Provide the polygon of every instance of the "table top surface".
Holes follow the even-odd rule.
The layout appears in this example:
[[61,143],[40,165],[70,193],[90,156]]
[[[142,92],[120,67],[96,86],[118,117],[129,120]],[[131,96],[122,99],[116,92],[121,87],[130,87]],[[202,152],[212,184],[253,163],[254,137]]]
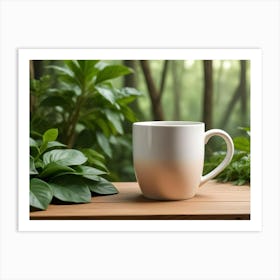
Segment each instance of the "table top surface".
[[114,184],[120,192],[116,195],[96,196],[92,198],[90,203],[82,204],[54,205],[50,205],[46,211],[36,211],[30,213],[30,219],[38,219],[75,220],[79,219],[84,220],[159,220],[165,219],[202,220],[208,219],[210,220],[246,219],[250,219],[250,186],[235,186],[230,183],[222,184],[215,181],[210,181],[201,187],[195,197],[187,200],[175,201],[157,201],[148,199],[143,196],[137,183],[135,182],[119,182]]

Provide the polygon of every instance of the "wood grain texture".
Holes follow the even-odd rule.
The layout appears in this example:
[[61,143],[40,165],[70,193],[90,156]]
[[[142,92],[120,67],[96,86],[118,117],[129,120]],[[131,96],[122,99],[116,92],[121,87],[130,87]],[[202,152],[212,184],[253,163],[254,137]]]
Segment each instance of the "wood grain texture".
[[190,220],[201,220],[205,219],[209,220],[250,219],[250,186],[234,186],[230,184],[222,184],[214,181],[211,181],[200,188],[196,196],[189,200],[175,201],[156,201],[147,199],[142,195],[137,182],[113,183],[119,189],[119,194],[115,195],[93,197],[91,203],[83,204],[55,205],[50,205],[46,211],[41,211],[31,212],[30,219],[51,219],[62,220],[66,219],[83,220],[162,220]]

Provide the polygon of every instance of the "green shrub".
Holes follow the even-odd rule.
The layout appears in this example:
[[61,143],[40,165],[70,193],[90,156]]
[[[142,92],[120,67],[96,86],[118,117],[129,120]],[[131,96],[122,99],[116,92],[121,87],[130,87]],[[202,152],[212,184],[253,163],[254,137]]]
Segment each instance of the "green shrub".
[[[228,167],[217,176],[216,179],[221,182],[226,182],[230,181],[237,185],[242,185],[250,182],[250,157],[251,159],[250,152],[250,128],[239,128],[244,131],[246,135],[233,138],[235,148],[235,152],[232,160]],[[218,163],[222,161],[225,156],[226,152],[224,150],[219,152],[215,152],[204,165],[204,174],[206,174],[216,167]]]
[[56,141],[58,134],[58,129],[48,129],[43,135],[41,140],[36,141],[30,137],[30,207],[45,210],[54,198],[62,202],[80,203],[86,203],[91,201],[92,194],[114,194],[118,193],[117,189],[108,181],[103,177],[108,172],[86,165],[88,158],[81,152],[74,149],[66,149],[64,144]]
[[83,60],[70,60],[63,61],[63,65],[53,65],[59,62],[53,62],[47,68],[57,74],[57,81],[55,85],[50,85],[54,79],[46,75],[39,80],[31,80],[30,86],[32,99],[31,126],[31,136],[35,139],[45,131],[53,127],[57,127],[59,131],[59,141],[65,144],[69,148],[79,149],[87,156],[89,165],[103,170],[108,172],[107,162],[113,155],[113,147],[122,142],[126,139],[124,128],[124,122],[133,122],[137,120],[133,111],[129,106],[141,93],[135,89],[127,87],[121,88],[114,88],[112,80],[132,73],[131,69],[122,65],[111,65],[107,64],[103,61]]

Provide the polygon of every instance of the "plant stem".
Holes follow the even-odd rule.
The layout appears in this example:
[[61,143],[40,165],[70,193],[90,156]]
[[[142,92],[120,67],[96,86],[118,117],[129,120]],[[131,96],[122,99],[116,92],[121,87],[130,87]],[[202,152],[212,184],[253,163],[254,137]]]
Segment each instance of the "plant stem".
[[73,113],[69,119],[70,121],[67,130],[67,137],[66,141],[67,145],[68,148],[72,148],[74,144],[75,138],[75,129],[79,119],[80,113],[80,111],[85,100],[86,91],[86,87],[85,80],[84,78],[81,87],[81,95],[77,97],[77,104],[76,109]]
[[68,126],[67,133],[67,137],[66,141],[67,145],[68,148],[72,148],[74,144],[75,136],[75,130],[77,123],[79,119],[80,112],[84,99],[82,95],[77,98],[77,104],[76,108],[70,118],[70,122]]

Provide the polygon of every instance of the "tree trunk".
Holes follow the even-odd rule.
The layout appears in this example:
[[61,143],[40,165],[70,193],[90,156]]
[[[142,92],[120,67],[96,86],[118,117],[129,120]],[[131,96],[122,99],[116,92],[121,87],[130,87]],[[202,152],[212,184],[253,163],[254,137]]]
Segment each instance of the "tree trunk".
[[181,97],[182,81],[184,66],[182,68],[182,64],[181,61],[172,61],[172,76],[173,80],[174,100],[174,107],[173,116],[174,120],[181,120],[181,110],[180,105],[181,101]]
[[223,71],[224,64],[224,60],[221,60],[220,63],[219,70],[218,68],[217,78],[215,94],[214,104],[218,107],[220,104],[221,88],[221,82]]
[[[164,86],[164,82],[166,75],[166,70],[163,69],[163,72],[161,82],[161,91],[158,90],[152,77],[149,61],[143,60],[141,60],[140,63],[145,79],[151,101],[153,118],[155,120],[164,120],[163,107],[162,109],[161,99],[163,91]],[[167,67],[167,63],[165,63],[164,68]]]
[[246,60],[241,60],[240,63],[241,70],[240,77],[240,83],[241,107],[241,113],[243,122],[244,124],[246,120],[247,108],[247,102],[246,85]]
[[213,90],[213,72],[212,61],[210,60],[205,60],[203,61],[204,69],[204,92],[203,111],[203,122],[205,123],[206,127],[207,130],[212,128],[212,110]]
[[161,78],[159,93],[159,98],[160,100],[163,94],[166,81],[167,73],[168,65],[169,61],[167,60],[164,61],[164,62]]
[[43,73],[43,61],[41,60],[33,60],[34,72],[34,77],[37,81],[38,80],[42,77]]
[[[36,99],[35,95],[32,95],[30,90],[30,93],[30,118],[31,120],[31,117],[34,112],[35,107]],[[32,60],[29,61],[30,73],[30,80],[33,79],[34,79],[34,65]]]
[[[246,93],[246,61],[244,61],[240,60],[240,76],[239,83],[229,104],[224,113],[224,117],[222,119],[221,126],[219,127],[225,128],[229,120],[231,114],[239,98],[245,99],[247,98]],[[241,105],[242,115],[244,111],[244,115],[242,117],[244,121],[246,115],[246,111],[247,103],[246,105],[247,100],[241,100]],[[244,110],[243,108],[244,105]]]

